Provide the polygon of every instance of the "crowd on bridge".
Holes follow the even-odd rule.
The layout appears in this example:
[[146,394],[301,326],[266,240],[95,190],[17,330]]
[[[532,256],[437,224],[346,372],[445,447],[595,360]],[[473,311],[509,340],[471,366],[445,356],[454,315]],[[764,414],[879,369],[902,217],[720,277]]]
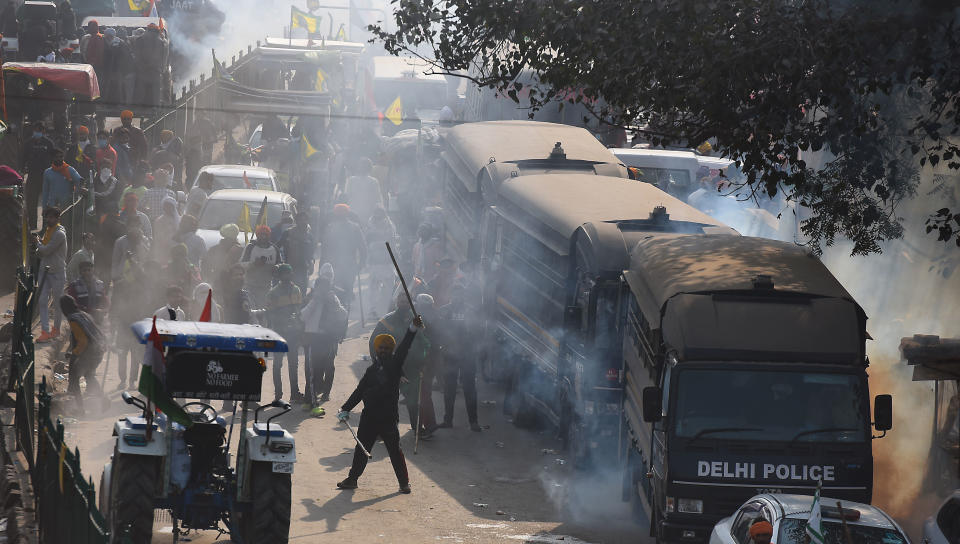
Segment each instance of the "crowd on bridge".
[[[61,0],[58,4],[57,20],[50,20],[27,9],[21,4],[18,9],[13,1],[4,0],[0,13],[0,32],[5,36],[18,36],[17,58],[26,62],[67,63],[83,63],[91,65],[96,73],[101,94],[101,102],[108,104],[137,104],[142,107],[152,107],[162,104],[164,94],[169,92],[171,75],[169,65],[170,47],[167,32],[159,18],[145,19],[145,25],[136,28],[101,26],[96,19],[89,19],[84,27],[78,27],[77,16],[69,0]],[[3,59],[11,60],[6,53]]]

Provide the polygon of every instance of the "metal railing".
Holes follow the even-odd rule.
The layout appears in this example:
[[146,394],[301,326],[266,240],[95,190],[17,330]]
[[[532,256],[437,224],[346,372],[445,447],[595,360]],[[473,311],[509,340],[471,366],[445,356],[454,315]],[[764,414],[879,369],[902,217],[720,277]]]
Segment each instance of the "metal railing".
[[7,390],[14,390],[16,402],[15,414],[16,446],[18,450],[23,451],[32,472],[34,465],[34,386],[35,382],[34,349],[32,330],[32,309],[36,292],[35,276],[29,268],[22,266],[17,269],[17,285],[12,337],[10,381]]
[[44,377],[39,388],[38,430],[36,462],[33,471],[34,490],[37,497],[36,514],[41,542],[52,543],[68,542],[79,544],[107,544],[109,540],[109,531],[105,520],[97,506],[93,481],[85,479],[80,466],[80,454],[78,449],[70,450],[65,441],[64,427],[59,417],[55,425],[50,418],[50,409],[52,398],[47,392],[46,378]]
[[[35,394],[34,342],[32,332],[33,315],[38,288],[35,274],[30,267],[20,266],[17,271],[17,287],[12,336],[12,361],[9,388],[16,392],[16,405],[14,421],[17,449],[23,452],[28,464],[34,494],[35,508],[41,542],[50,543],[107,544],[110,540],[108,526],[97,506],[93,481],[84,478],[80,465],[79,449],[71,451],[65,442],[64,426],[59,420],[54,424],[50,418],[52,398],[47,389],[46,376],[41,379],[39,394]],[[118,542],[128,544],[130,539],[124,535]]]

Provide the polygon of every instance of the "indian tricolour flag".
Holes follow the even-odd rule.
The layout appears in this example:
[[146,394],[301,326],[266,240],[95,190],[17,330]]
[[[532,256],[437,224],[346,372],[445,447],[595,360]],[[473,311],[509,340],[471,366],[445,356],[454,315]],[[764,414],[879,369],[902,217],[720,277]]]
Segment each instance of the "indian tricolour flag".
[[156,326],[156,318],[154,315],[152,328],[147,340],[138,385],[138,391],[142,394],[158,409],[167,415],[170,419],[188,427],[192,426],[192,421],[179,404],[174,401],[167,392],[164,386],[166,364],[164,359],[162,342]]
[[811,544],[824,544],[823,528],[820,502],[821,496],[822,480],[818,480],[813,502],[805,531],[809,537]]

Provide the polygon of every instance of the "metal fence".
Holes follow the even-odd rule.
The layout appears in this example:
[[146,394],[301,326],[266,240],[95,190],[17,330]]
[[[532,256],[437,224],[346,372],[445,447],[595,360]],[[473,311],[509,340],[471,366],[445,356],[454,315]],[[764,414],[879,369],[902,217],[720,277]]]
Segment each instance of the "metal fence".
[[37,498],[36,514],[41,542],[53,543],[68,542],[78,544],[106,544],[109,540],[109,531],[103,516],[97,507],[93,481],[85,479],[80,466],[80,454],[78,448],[71,451],[64,439],[64,427],[59,418],[55,425],[50,418],[51,397],[47,392],[46,379],[44,376],[39,389],[38,429],[36,462],[33,471],[34,488]]
[[[81,469],[79,450],[71,451],[64,439],[64,428],[61,421],[52,422],[50,418],[52,398],[48,391],[45,377],[40,381],[39,394],[35,394],[34,344],[32,330],[34,312],[38,291],[35,273],[28,266],[20,266],[17,272],[17,287],[12,336],[12,362],[9,388],[16,392],[15,428],[17,448],[22,451],[28,462],[34,494],[40,541],[47,543],[107,544],[110,540],[107,524],[97,506],[93,481],[85,479]],[[131,541],[125,536],[116,541],[125,544]]]

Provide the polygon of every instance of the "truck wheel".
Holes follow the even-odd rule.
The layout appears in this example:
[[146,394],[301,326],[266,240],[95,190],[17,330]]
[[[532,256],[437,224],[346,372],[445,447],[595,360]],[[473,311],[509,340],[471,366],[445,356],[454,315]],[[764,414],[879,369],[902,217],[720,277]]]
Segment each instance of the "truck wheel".
[[281,544],[288,542],[291,513],[291,474],[272,473],[272,463],[264,462],[256,462],[251,464],[251,486],[252,508],[250,512],[244,515],[246,519],[245,542],[257,543],[261,542]]
[[24,211],[23,198],[13,196],[7,192],[0,190],[0,255],[7,257],[0,262],[0,288],[4,291],[11,291],[16,285],[16,269],[20,263],[21,247],[21,233],[22,215]]
[[148,456],[116,454],[114,458],[111,480],[109,526],[112,535],[121,536],[128,526],[130,541],[136,543],[149,543],[152,537],[154,514],[154,497],[156,488],[157,458]]

